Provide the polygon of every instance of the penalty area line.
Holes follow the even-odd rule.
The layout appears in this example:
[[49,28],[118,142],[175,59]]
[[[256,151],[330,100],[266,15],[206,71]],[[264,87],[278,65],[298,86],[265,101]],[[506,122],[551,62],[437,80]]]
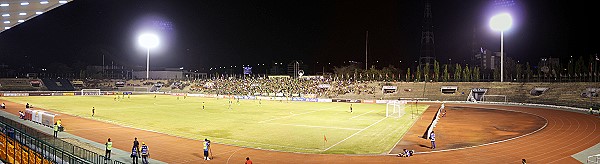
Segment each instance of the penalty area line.
[[372,110],[366,113],[361,114],[356,116],[351,117],[350,119],[353,119],[361,116],[372,112],[375,110]]
[[322,126],[305,125],[297,124],[290,124],[274,123],[265,123],[268,124],[279,125],[296,126],[301,127],[318,128],[330,129],[347,130],[361,130],[363,129],[351,128],[336,127]]
[[322,151],[326,151],[339,144],[345,141],[359,133],[373,126],[387,118],[388,117],[385,117],[376,122],[368,126],[353,134],[342,140],[327,148]]
[[295,114],[290,115],[286,116],[278,117],[266,120],[264,120],[257,123],[265,123],[276,120],[288,118],[301,115],[312,113],[316,112],[330,109],[336,108],[338,107],[329,107],[331,108],[327,108],[318,110],[311,111]]

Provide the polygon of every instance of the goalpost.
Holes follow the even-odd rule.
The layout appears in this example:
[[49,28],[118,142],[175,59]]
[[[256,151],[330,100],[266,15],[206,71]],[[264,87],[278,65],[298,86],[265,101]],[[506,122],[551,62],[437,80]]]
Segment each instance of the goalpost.
[[407,103],[408,102],[404,101],[392,100],[394,101],[389,101],[386,105],[386,117],[391,117],[398,118],[402,117],[405,113],[405,107]]
[[134,87],[133,90],[134,88],[133,92],[149,92],[149,87]]
[[81,89],[81,95],[84,96],[97,96],[101,95],[101,90],[99,89]]

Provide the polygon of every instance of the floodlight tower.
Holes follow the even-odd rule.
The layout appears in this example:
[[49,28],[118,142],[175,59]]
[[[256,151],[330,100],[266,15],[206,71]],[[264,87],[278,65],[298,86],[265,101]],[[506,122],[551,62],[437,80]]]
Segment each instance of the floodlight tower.
[[141,46],[146,48],[147,50],[147,64],[146,79],[149,79],[149,53],[151,48],[154,48],[158,46],[159,42],[159,40],[157,36],[153,34],[143,34],[138,37],[138,42]]
[[501,35],[501,53],[500,51],[501,59],[501,73],[500,78],[501,76],[501,82],[503,82],[503,76],[504,78],[503,69],[503,55],[504,57],[503,50],[504,45],[503,42],[503,35],[504,31],[509,29],[512,25],[512,18],[510,14],[506,13],[502,13],[494,16],[490,19],[489,25],[492,30],[496,31],[500,31]]

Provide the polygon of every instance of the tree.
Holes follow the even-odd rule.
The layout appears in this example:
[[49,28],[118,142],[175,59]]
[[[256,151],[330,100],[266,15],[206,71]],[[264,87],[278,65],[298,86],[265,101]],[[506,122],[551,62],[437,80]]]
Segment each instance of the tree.
[[500,73],[501,73],[499,68],[497,65],[493,71],[493,77],[494,81],[496,81],[500,79]]
[[471,73],[469,68],[468,65],[465,65],[465,67],[463,71],[463,81],[468,82],[470,81]]
[[582,81],[582,75],[584,74],[586,69],[584,68],[586,67],[584,63],[585,63],[583,57],[584,56],[580,56],[575,65],[575,73],[580,77],[579,80],[580,81]]
[[529,82],[533,72],[532,73],[531,67],[529,63],[530,62],[526,62],[526,71],[525,69],[526,73],[525,71],[526,77],[526,81]]
[[422,74],[420,68],[421,67],[417,67],[416,74],[415,72],[416,77],[416,81],[420,82],[421,80],[421,76]]
[[431,79],[430,72],[430,64],[428,63],[426,63],[423,71],[424,79],[426,81],[430,80]]
[[439,81],[440,77],[439,79],[440,72],[439,63],[437,60],[434,60],[434,81],[437,81],[435,82]]
[[522,68],[522,64],[517,64],[516,67],[516,77],[517,81],[521,81],[522,79],[521,80],[522,74],[522,70],[523,72]]
[[473,79],[474,77],[473,81],[479,82],[480,80],[480,68],[478,67],[474,67],[473,72]]
[[407,83],[408,82],[412,81],[411,75],[411,71],[410,68],[407,68],[406,79]]
[[448,69],[448,64],[444,64],[443,76],[443,80],[444,82],[448,82],[450,79]]
[[460,64],[457,63],[455,68],[454,79],[454,80],[458,82],[458,81],[462,80],[461,79],[462,70]]

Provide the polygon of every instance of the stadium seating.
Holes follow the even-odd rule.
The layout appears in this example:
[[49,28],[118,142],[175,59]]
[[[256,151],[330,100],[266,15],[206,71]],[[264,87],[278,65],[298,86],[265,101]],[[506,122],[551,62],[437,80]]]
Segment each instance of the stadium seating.
[[74,91],[75,89],[71,83],[68,79],[65,79],[43,78],[42,81],[49,91]]
[[0,79],[0,90],[5,91],[32,91],[41,89],[43,88],[37,88],[33,87],[30,82],[30,79],[18,78],[3,78],[5,79]]

